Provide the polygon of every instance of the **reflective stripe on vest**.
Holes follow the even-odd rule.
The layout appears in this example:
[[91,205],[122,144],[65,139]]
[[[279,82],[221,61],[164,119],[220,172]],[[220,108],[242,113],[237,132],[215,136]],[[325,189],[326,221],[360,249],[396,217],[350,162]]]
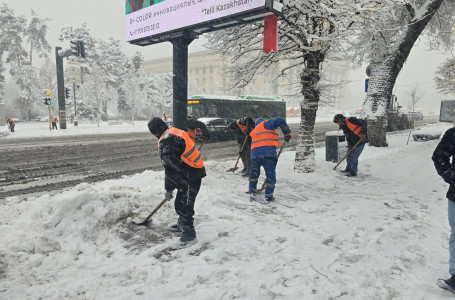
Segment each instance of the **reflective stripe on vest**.
[[279,147],[280,145],[279,141],[278,140],[278,134],[276,130],[268,130],[264,128],[264,124],[265,120],[255,127],[255,129],[249,134],[252,138],[251,150],[257,147],[268,146],[275,146]]
[[356,125],[352,123],[346,118],[345,120],[346,122],[347,127],[353,132],[357,135],[359,135],[359,134],[362,129],[363,128],[359,125]]
[[196,136],[196,129],[188,129],[187,132],[190,138],[194,141]]
[[237,120],[236,123],[244,134],[246,135],[247,133],[247,126],[243,125],[241,125]]
[[185,148],[184,152],[181,156],[181,160],[185,163],[191,167],[196,168],[200,168],[204,167],[204,164],[200,154],[193,140],[189,137],[188,133],[182,130],[178,129],[174,127],[169,127],[163,134],[158,142],[158,147],[161,140],[166,134],[171,134],[179,137],[185,140]]

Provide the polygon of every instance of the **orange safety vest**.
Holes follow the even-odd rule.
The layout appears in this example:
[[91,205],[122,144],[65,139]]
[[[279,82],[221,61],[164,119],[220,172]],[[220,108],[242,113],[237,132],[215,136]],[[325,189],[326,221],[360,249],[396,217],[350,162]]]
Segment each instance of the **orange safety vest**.
[[249,134],[252,138],[251,150],[257,147],[268,146],[275,146],[279,147],[280,145],[278,138],[278,132],[275,130],[268,130],[264,128],[264,125],[265,121],[263,121],[255,127],[255,129]]
[[10,121],[11,126],[14,126],[15,124],[15,123],[11,118]]
[[244,134],[246,135],[247,133],[247,126],[243,125],[241,125],[237,120],[236,123]]
[[171,134],[179,137],[185,140],[185,148],[184,152],[181,156],[181,160],[185,163],[191,167],[196,168],[200,168],[204,167],[204,164],[200,154],[193,140],[189,137],[188,133],[182,130],[178,129],[174,127],[169,127],[163,134],[158,142],[158,147],[161,140],[166,134]]
[[56,122],[56,117],[53,117],[52,120],[52,122]]
[[359,125],[356,125],[352,123],[351,123],[346,117],[345,122],[348,128],[358,136],[359,136],[360,132],[362,129],[363,128]]

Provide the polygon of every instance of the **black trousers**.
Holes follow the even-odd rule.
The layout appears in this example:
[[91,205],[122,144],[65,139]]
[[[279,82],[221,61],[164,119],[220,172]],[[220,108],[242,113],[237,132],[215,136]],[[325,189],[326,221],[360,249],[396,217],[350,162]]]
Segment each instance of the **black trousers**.
[[57,122],[52,122],[52,131],[55,127],[56,131],[58,129],[56,123]]
[[[249,143],[247,142],[244,147],[243,149],[244,150],[240,152],[240,156],[245,170],[247,174],[249,174],[251,170],[251,143]],[[242,147],[242,144],[240,144],[240,151]]]
[[194,222],[194,207],[197,195],[199,191],[201,184],[202,179],[195,180],[188,178],[186,183],[178,189],[174,204],[175,210],[179,217],[178,222],[183,228],[183,231],[189,233],[195,233],[193,222]]

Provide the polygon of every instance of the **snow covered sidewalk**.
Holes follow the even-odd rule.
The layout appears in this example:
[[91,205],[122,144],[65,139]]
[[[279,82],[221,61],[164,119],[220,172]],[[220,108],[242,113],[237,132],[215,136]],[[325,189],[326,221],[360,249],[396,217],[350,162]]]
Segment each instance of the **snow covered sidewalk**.
[[[195,215],[198,244],[185,249],[170,251],[166,249],[179,239],[168,235],[157,237],[162,243],[142,241],[132,245],[121,236],[128,215],[141,222],[164,197],[163,172],[148,171],[134,176],[92,184],[82,184],[71,190],[53,196],[47,195],[22,201],[12,197],[0,204],[0,299],[177,299],[449,299],[451,295],[435,286],[436,278],[448,278],[448,255],[447,186],[435,171],[431,156],[439,140],[407,143],[408,133],[388,134],[389,148],[366,147],[360,158],[358,178],[348,178],[332,170],[335,164],[325,161],[325,148],[316,149],[317,171],[311,174],[293,173],[294,151],[283,152],[278,165],[276,203],[268,205],[250,203],[246,194],[248,180],[226,171],[234,161],[207,162],[208,173],[196,202]],[[161,229],[177,221],[171,200],[153,216],[153,225]],[[443,133],[452,124],[438,124],[426,128]]]

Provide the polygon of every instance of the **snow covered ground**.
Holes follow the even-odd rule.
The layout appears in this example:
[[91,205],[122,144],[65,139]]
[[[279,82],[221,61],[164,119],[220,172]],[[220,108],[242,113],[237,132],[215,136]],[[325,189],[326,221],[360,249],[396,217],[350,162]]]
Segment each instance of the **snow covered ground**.
[[[348,178],[332,170],[335,164],[325,161],[325,148],[316,149],[317,171],[311,174],[293,173],[294,152],[288,150],[281,155],[277,170],[276,203],[268,205],[249,202],[246,194],[247,180],[235,174],[225,172],[236,161],[207,162],[208,175],[204,180],[196,205],[195,223],[199,243],[189,248],[171,251],[165,249],[177,242],[178,237],[156,238],[163,243],[145,242],[130,245],[123,237],[125,219],[130,216],[137,221],[142,221],[163,198],[163,171],[148,171],[141,174],[93,184],[82,184],[70,190],[54,195],[44,195],[23,201],[13,197],[0,202],[0,300],[21,299],[363,299],[449,299],[453,295],[436,287],[436,278],[448,278],[448,255],[447,186],[435,171],[431,158],[438,141],[420,142],[408,141],[408,133],[388,134],[389,148],[366,147],[360,158],[359,178]],[[152,225],[166,235],[163,228],[176,222],[172,201],[163,206],[153,217]],[[452,124],[428,125],[420,131],[445,132]]]

